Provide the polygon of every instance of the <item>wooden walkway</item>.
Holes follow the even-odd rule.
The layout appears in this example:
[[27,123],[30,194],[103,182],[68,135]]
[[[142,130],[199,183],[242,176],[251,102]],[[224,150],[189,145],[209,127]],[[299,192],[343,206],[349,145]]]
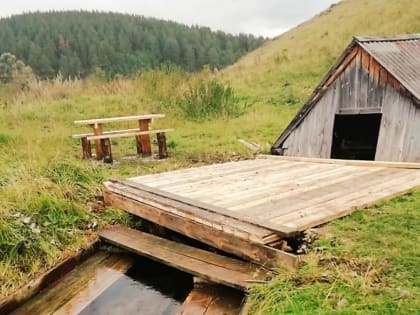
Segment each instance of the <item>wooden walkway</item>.
[[126,181],[113,181],[105,183],[104,197],[107,203],[115,207],[123,209],[148,220],[243,258],[268,266],[281,265],[290,269],[294,268],[298,261],[296,256],[281,251],[269,245],[282,239],[348,214],[357,209],[363,208],[376,202],[403,194],[420,186],[420,164],[329,160],[266,156],[261,156],[254,160],[232,162],[132,178]]
[[256,281],[263,282],[269,279],[273,275],[269,272],[249,263],[243,262],[236,259],[218,255],[214,253],[195,248],[184,244],[175,242],[135,230],[122,227],[116,227],[100,232],[100,236],[103,240],[137,254],[168,265],[206,280],[241,290],[247,290],[250,285]]

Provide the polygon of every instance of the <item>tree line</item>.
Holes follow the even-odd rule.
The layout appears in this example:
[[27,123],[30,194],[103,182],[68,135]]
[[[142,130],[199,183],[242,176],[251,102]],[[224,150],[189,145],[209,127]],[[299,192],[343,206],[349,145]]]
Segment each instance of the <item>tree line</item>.
[[187,71],[198,71],[205,65],[220,68],[233,63],[244,54],[260,46],[266,39],[244,34],[234,35],[219,31],[213,31],[208,27],[188,26],[173,22],[133,15],[79,11],[69,11],[65,12],[29,13],[0,19],[0,53],[11,53],[28,65],[39,78],[55,77],[58,73],[65,77],[84,77],[99,71],[110,77],[120,74],[125,75],[147,69],[172,66],[179,67]]

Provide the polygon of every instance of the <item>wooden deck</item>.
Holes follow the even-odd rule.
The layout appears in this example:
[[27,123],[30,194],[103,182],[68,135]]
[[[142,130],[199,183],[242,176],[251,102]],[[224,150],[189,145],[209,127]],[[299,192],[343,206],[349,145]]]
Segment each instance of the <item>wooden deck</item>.
[[323,160],[267,156],[261,156],[254,160],[232,162],[131,178],[126,181],[105,182],[105,198],[107,203],[226,251],[256,262],[270,265],[272,261],[281,261],[282,265],[292,268],[296,265],[296,257],[268,246],[281,239],[348,214],[356,209],[363,208],[384,199],[403,194],[420,186],[420,164]]

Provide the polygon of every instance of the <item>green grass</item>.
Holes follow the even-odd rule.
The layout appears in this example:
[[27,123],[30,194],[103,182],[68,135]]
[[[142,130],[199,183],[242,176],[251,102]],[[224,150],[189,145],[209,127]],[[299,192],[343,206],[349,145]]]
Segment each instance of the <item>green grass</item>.
[[[252,157],[251,153],[238,142],[239,137],[262,144],[267,152],[279,129],[284,128],[296,109],[292,107],[273,115],[274,106],[268,104],[247,108],[244,114],[225,115],[217,119],[186,120],[177,107],[177,103],[189,86],[208,78],[208,73],[197,74],[149,72],[138,77],[129,79],[120,79],[110,82],[102,82],[91,79],[83,81],[63,82],[58,81],[34,83],[23,93],[2,93],[0,116],[0,296],[5,296],[27,281],[58,262],[96,237],[96,230],[90,229],[93,223],[98,222],[100,227],[112,222],[131,223],[128,215],[109,209],[105,212],[95,211],[95,196],[100,195],[100,184],[110,177],[128,177],[235,159]],[[89,118],[116,116],[163,111],[168,117],[156,121],[154,128],[175,128],[175,132],[167,134],[170,158],[162,161],[148,161],[136,159],[122,159],[127,155],[136,155],[134,139],[116,139],[113,143],[113,154],[119,165],[113,167],[80,159],[81,150],[79,142],[71,138],[71,134],[86,132],[88,128],[74,125],[73,120]],[[131,128],[135,125],[123,124],[108,125],[106,128]]]
[[[0,85],[0,299],[87,244],[98,236],[92,224],[96,222],[102,227],[112,222],[133,223],[129,216],[114,209],[97,210],[95,196],[99,195],[101,182],[112,177],[129,177],[218,162],[252,157],[251,153],[238,142],[240,138],[261,144],[265,153],[311,92],[322,76],[354,34],[369,35],[420,32],[419,1],[361,0],[347,0],[330,11],[306,23],[241,59],[238,63],[215,76],[207,72],[192,75],[179,72],[150,71],[129,79],[119,78],[109,83],[93,78],[81,81],[65,81],[33,82],[25,92],[14,86]],[[267,286],[254,287],[250,297],[255,314],[414,314],[419,307],[419,247],[418,243],[420,192],[400,198],[335,222],[325,228],[317,246],[305,259],[305,264],[296,274],[282,275]],[[157,120],[153,127],[175,128],[174,132],[167,134],[170,158],[163,161],[122,159],[124,155],[136,153],[133,139],[118,139],[113,142],[114,158],[120,163],[113,167],[80,159],[80,144],[70,136],[88,130],[73,124],[73,120],[156,112],[167,114],[167,118]],[[235,111],[230,115],[222,115],[197,121],[187,119],[177,105],[190,87],[216,78],[220,82],[230,82],[235,94]],[[117,124],[108,128],[133,128],[128,124]]]
[[419,243],[420,221],[420,191],[415,193],[389,201],[356,213],[346,218],[335,221],[320,230],[320,238],[305,259],[302,267],[296,274],[280,276],[268,286],[258,286],[253,289],[251,296],[253,307],[252,314],[401,314],[418,314],[420,309],[420,247]]

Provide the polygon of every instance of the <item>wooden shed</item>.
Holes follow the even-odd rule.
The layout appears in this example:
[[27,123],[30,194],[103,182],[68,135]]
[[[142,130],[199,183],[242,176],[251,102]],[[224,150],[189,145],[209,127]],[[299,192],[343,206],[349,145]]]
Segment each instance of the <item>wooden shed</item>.
[[272,147],[272,153],[287,156],[387,161],[412,162],[420,162],[420,34],[414,34],[382,38],[362,37],[355,37],[335,64],[317,87],[309,99]]

